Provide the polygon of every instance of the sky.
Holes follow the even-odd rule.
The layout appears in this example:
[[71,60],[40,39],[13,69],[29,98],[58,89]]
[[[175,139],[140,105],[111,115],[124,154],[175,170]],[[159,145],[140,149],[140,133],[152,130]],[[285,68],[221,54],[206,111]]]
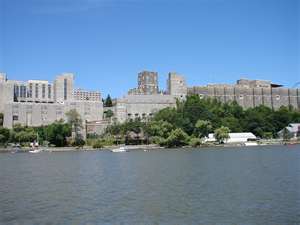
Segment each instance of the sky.
[[234,83],[241,78],[271,80],[289,87],[300,81],[300,0],[294,0],[25,0],[0,0],[0,72],[6,73],[9,79],[23,80],[36,79],[53,80],[59,73],[70,72],[75,73],[75,86],[91,90],[99,90],[105,96],[110,93],[113,97],[120,97],[126,94],[128,89],[137,87],[137,74],[144,69],[159,72],[160,89],[165,89],[168,72],[177,72],[185,76],[188,86],[205,85],[209,83]]

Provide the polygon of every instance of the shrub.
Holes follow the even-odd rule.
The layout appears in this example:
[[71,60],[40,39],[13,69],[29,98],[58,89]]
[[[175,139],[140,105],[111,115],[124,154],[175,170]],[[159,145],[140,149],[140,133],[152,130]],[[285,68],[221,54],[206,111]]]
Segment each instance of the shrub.
[[95,149],[99,149],[104,147],[102,140],[98,140],[91,146]]
[[198,138],[191,138],[189,142],[189,145],[193,147],[197,147],[201,145],[202,143],[202,139]]

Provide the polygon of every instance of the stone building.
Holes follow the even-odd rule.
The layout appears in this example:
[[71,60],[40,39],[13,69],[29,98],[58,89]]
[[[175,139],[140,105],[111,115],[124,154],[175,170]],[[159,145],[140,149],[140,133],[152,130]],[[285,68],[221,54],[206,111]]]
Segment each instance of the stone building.
[[[20,124],[26,126],[40,126],[49,124],[61,119],[66,120],[66,112],[74,108],[79,113],[84,123],[87,121],[93,121],[102,120],[103,114],[103,106],[102,102],[98,97],[99,91],[94,99],[78,98],[78,92],[74,92],[74,74],[62,74],[56,77],[53,83],[43,80],[35,80],[23,81],[7,80],[5,74],[0,74],[0,112],[4,113],[4,127],[11,128],[15,124]],[[84,91],[89,95],[94,96],[94,92],[88,93],[90,92]]]
[[[158,92],[158,74],[153,72],[146,72],[144,71],[138,74],[138,88],[132,89],[128,92],[128,95],[118,99],[114,108],[114,115],[118,122],[123,122],[127,120],[139,118],[142,120],[146,120],[154,115],[154,113],[164,108],[169,107],[176,107],[176,101],[177,99],[181,100],[184,99],[187,93],[187,88],[186,83],[184,77],[176,73],[169,73],[167,84],[167,90],[164,92]],[[148,87],[144,89],[143,87]]]
[[75,89],[73,92],[73,94],[74,100],[83,101],[101,101],[101,93],[98,91],[89,91],[81,89]]
[[117,104],[114,108],[114,114],[119,122],[124,122],[127,120],[140,118],[141,120],[145,120],[153,116],[155,112],[167,107],[176,107],[176,99],[170,95],[157,94],[155,95],[128,95],[124,97],[117,100]]
[[148,95],[157,94],[159,93],[158,82],[158,74],[157,72],[143,71],[138,74],[138,87],[129,90],[128,94],[132,94],[134,95],[139,94]]
[[201,97],[208,97],[217,99],[222,102],[236,101],[239,105],[245,108],[255,107],[260,105],[264,105],[273,109],[278,109],[282,106],[292,106],[296,108],[300,109],[300,93],[299,89],[284,88],[280,85],[274,84],[269,81],[253,80],[242,79],[237,81],[236,85],[220,84],[212,84],[205,86],[196,86],[188,88],[188,94],[197,94]]
[[167,88],[168,86],[167,94],[177,97],[179,99],[184,99],[187,93],[187,86],[184,77],[178,74],[173,72],[174,73],[169,73],[168,79],[167,82]]

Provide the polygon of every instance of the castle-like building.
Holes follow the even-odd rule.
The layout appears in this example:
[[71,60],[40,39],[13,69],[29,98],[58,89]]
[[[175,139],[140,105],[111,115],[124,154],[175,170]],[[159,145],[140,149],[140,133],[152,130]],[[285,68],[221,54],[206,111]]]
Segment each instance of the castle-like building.
[[95,121],[102,120],[103,116],[103,105],[100,92],[92,92],[81,90],[74,90],[74,75],[70,73],[61,74],[57,76],[53,83],[43,80],[30,80],[26,81],[8,80],[5,74],[1,73],[0,76],[0,110],[4,115],[3,127],[11,128],[16,124],[20,124],[26,126],[37,126],[46,125],[62,119],[66,121],[66,112],[72,109],[76,109],[85,124],[86,121]]
[[244,108],[249,108],[258,106],[263,105],[271,108],[275,110],[280,108],[282,106],[291,106],[296,109],[300,109],[300,93],[299,89],[285,88],[282,85],[274,84],[270,81],[257,80],[239,79],[235,85],[221,84],[210,84],[206,86],[196,86],[188,88],[188,94],[196,94],[204,98],[208,97],[212,98],[217,99],[222,102],[236,101],[238,104]]
[[[88,91],[74,88],[74,75],[70,73],[65,73],[57,76],[53,82],[42,80],[37,80],[19,81],[7,79],[6,74],[0,73],[0,112],[4,114],[4,127],[12,128],[15,124],[20,124],[26,126],[39,126],[49,124],[61,119],[67,120],[65,113],[72,109],[76,109],[80,114],[88,133],[100,133],[113,121],[124,122],[131,119],[137,119],[146,120],[154,115],[158,111],[167,107],[176,107],[176,100],[183,101],[187,95],[196,94],[203,98],[213,98],[223,102],[235,101],[244,108],[255,107],[255,106],[264,105],[276,110],[282,106],[292,106],[297,109],[300,109],[300,93],[299,89],[284,88],[282,85],[274,84],[269,81],[240,79],[235,85],[223,84],[210,84],[206,86],[200,86],[188,87],[184,77],[174,72],[169,73],[167,81],[167,90],[160,90],[158,82],[158,72],[142,71],[138,76],[137,87],[129,90],[127,94],[120,98],[116,99],[114,106],[109,108],[103,107],[101,97],[101,93],[97,91]],[[104,112],[110,109],[113,113],[113,118],[107,119]]]

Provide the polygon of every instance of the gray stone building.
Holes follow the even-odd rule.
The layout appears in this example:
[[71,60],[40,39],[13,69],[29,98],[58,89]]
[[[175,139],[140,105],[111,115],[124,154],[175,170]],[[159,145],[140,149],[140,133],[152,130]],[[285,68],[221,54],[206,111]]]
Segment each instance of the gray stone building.
[[158,82],[158,74],[157,72],[143,71],[138,74],[138,87],[136,88],[130,89],[128,93],[129,94],[138,95],[136,94],[151,95],[155,94],[154,95],[159,93]]
[[[11,128],[15,124],[20,124],[26,126],[40,126],[49,124],[61,119],[66,120],[66,112],[72,109],[76,109],[80,115],[84,123],[87,121],[95,121],[102,120],[103,116],[103,106],[101,98],[89,99],[79,99],[77,94],[74,95],[74,74],[62,74],[56,77],[53,83],[43,80],[35,80],[23,81],[7,80],[5,74],[0,74],[0,110],[4,115],[4,127]],[[94,92],[90,93],[85,90],[85,94],[93,96]]]
[[300,93],[299,89],[284,88],[280,85],[271,83],[271,81],[253,80],[242,79],[237,81],[237,83],[233,85],[223,84],[210,84],[206,86],[196,86],[188,88],[188,94],[197,94],[201,97],[208,97],[217,99],[222,102],[236,101],[240,105],[244,108],[257,107],[255,106],[264,105],[271,108],[276,110],[282,106],[292,106],[297,109],[300,109]]
[[[138,74],[138,88],[132,89],[128,92],[128,95],[118,99],[116,104],[114,110],[115,119],[120,122],[123,122],[127,120],[139,118],[142,120],[146,120],[154,115],[154,113],[164,108],[169,107],[176,107],[176,99],[183,100],[186,96],[187,92],[187,88],[186,83],[184,77],[176,73],[169,73],[167,84],[167,90],[164,92],[158,92],[158,74],[155,72],[146,72],[144,71]],[[148,87],[144,89],[143,87]]]

